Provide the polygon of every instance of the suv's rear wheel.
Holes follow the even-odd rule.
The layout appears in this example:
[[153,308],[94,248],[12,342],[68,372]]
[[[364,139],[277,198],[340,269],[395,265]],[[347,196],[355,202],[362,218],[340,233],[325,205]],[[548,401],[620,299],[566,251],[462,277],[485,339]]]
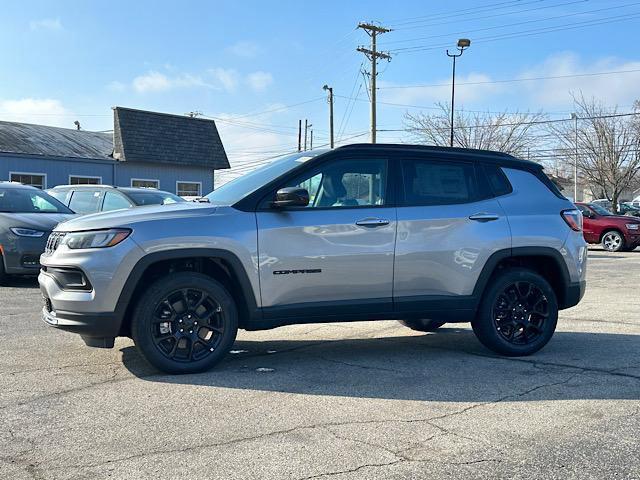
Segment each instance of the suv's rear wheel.
[[237,332],[237,310],[234,300],[224,286],[206,275],[183,272],[164,277],[152,284],[141,297],[133,313],[131,328],[133,340],[143,357],[156,368],[168,373],[193,373],[208,370],[220,361],[226,354],[234,343]]
[[428,319],[411,319],[407,320],[400,320],[401,324],[414,330],[424,332],[431,332],[436,330],[445,324],[447,322]]
[[558,305],[556,295],[547,280],[533,271],[517,268],[504,271],[495,277],[485,292],[477,315],[472,324],[474,332],[479,340],[487,347],[497,353],[509,356],[520,356],[529,355],[539,350],[551,339],[556,327],[558,315]]
[[625,246],[624,238],[621,233],[615,230],[611,230],[604,233],[601,243],[604,249],[610,252],[617,252],[623,250]]

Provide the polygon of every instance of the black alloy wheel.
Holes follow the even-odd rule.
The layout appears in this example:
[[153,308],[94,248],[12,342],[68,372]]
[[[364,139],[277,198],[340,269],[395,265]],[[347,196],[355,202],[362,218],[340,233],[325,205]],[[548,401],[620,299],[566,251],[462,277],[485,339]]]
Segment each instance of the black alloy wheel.
[[214,279],[203,274],[192,272],[179,272],[159,278],[141,296],[134,310],[131,322],[131,329],[133,340],[142,356],[157,369],[169,373],[193,373],[208,370],[220,361],[227,353],[235,341],[238,325],[237,309],[233,298],[223,285]]
[[482,344],[499,354],[509,356],[522,356],[534,353],[546,345],[555,332],[558,316],[558,304],[555,292],[547,280],[539,274],[531,270],[512,267],[495,274],[486,288],[476,316],[472,322],[473,331]]
[[517,281],[507,286],[496,298],[493,307],[492,318],[496,329],[504,340],[515,345],[525,345],[535,342],[544,331],[544,323],[549,315],[549,304],[543,292],[535,284],[525,281]]
[[221,305],[204,290],[193,288],[187,288],[174,291],[169,294],[156,305],[150,327],[153,342],[161,353],[170,360],[188,362],[200,360],[212,354],[219,345],[222,339],[225,324],[224,317],[225,313]]

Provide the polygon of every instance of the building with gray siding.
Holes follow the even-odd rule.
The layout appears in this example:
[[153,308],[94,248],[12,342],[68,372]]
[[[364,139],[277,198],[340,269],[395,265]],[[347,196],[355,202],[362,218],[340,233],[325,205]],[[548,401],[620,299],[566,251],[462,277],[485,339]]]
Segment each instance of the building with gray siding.
[[154,187],[184,196],[204,195],[214,189],[214,170],[229,168],[228,160],[214,121],[205,119],[114,107],[114,133],[95,132],[12,122],[0,122],[0,180],[17,181],[42,188],[48,188],[65,184],[97,184]]

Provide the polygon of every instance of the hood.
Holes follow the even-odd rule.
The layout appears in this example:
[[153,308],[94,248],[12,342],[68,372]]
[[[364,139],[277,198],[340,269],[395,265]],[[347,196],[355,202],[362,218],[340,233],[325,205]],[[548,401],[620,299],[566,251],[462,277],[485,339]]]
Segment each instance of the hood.
[[0,218],[4,219],[4,223],[12,227],[17,227],[32,228],[37,230],[50,231],[54,229],[59,224],[75,216],[72,214],[48,213],[0,213]]
[[192,216],[199,216],[213,214],[217,207],[204,203],[197,203],[185,202],[166,205],[153,205],[137,207],[101,213],[97,213],[75,218],[60,225],[59,231],[73,231],[90,230],[122,227],[126,227],[136,223],[151,221],[168,221],[175,218],[182,218]]
[[638,217],[622,215],[609,215],[611,216],[602,217],[604,218],[621,222],[630,223],[640,223],[640,219]]

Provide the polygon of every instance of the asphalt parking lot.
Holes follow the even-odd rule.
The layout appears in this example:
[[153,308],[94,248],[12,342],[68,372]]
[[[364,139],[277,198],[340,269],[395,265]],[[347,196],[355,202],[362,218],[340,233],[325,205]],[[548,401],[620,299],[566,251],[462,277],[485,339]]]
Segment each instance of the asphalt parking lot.
[[478,343],[467,325],[445,327],[435,334],[417,334],[394,321],[294,326],[263,332],[241,332],[232,354],[216,370],[200,375],[170,376],[159,374],[141,361],[129,339],[119,339],[112,350],[87,349],[79,337],[47,328],[38,317],[42,302],[35,281],[19,280],[0,291],[0,479],[153,479],[160,478],[219,479],[476,478],[640,479],[640,251],[612,255],[594,248],[590,253],[587,294],[578,307],[562,312],[555,337],[545,349],[532,357],[513,359],[496,357]]

